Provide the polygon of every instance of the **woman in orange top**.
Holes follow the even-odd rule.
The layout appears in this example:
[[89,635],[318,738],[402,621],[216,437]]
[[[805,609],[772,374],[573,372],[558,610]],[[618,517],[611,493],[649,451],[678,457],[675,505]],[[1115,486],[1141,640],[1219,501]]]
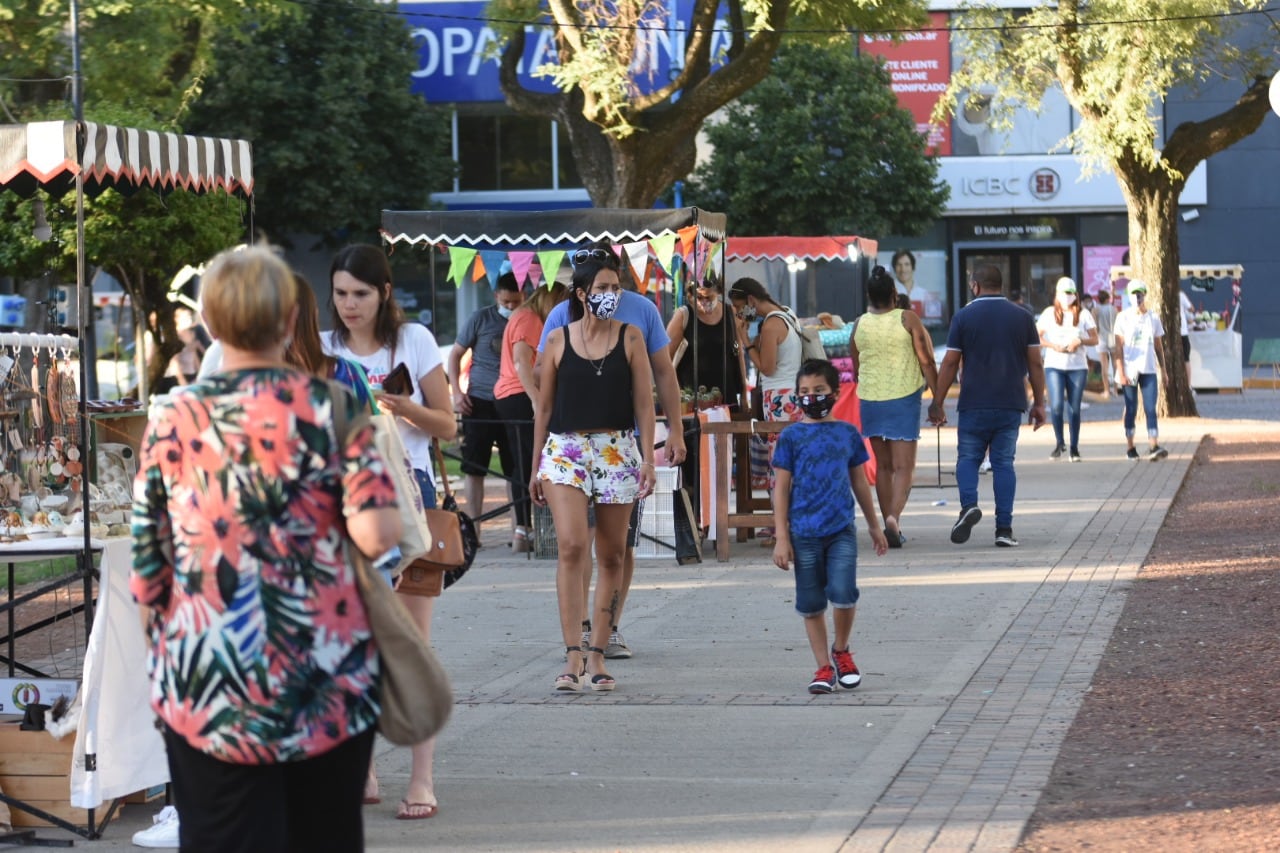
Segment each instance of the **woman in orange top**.
[[533,369],[545,320],[553,307],[569,297],[569,289],[557,281],[547,286],[537,288],[509,318],[502,340],[499,377],[493,389],[497,414],[506,424],[509,445],[516,457],[513,488],[516,525],[511,546],[514,552],[530,551],[532,530],[529,490],[529,480],[533,455],[533,401],[538,393]]

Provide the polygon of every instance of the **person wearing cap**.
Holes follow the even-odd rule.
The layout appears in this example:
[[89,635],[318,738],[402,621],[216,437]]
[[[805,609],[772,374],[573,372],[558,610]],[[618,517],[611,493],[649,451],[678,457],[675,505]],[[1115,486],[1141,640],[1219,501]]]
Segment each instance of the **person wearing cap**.
[[[1044,351],[1043,360],[1047,394],[1056,442],[1050,457],[1056,460],[1069,453],[1070,462],[1081,462],[1078,446],[1081,420],[1081,404],[1088,371],[1085,347],[1097,345],[1098,338],[1093,317],[1079,305],[1076,283],[1069,277],[1063,276],[1057,281],[1055,302],[1043,311],[1038,319],[1037,328]],[[1064,410],[1070,408],[1069,433],[1070,447],[1064,443]]]
[[1168,456],[1167,451],[1158,444],[1156,403],[1158,370],[1161,381],[1167,382],[1166,362],[1163,347],[1164,328],[1159,316],[1146,304],[1147,284],[1140,279],[1133,279],[1127,284],[1131,306],[1119,313],[1114,324],[1116,375],[1124,397],[1124,428],[1128,446],[1127,459],[1136,460],[1142,458],[1135,446],[1137,399],[1140,391],[1145,412],[1149,444],[1146,458],[1154,462]]
[[1044,424],[1044,374],[1040,343],[1033,316],[1003,296],[1001,269],[988,263],[975,268],[970,284],[974,298],[953,317],[928,417],[930,423],[942,427],[947,421],[943,404],[963,365],[964,375],[958,402],[956,476],[962,510],[949,535],[953,544],[965,543],[983,514],[978,505],[979,466],[985,453],[990,455],[995,506],[995,546],[1012,547],[1019,545],[1011,527],[1016,486],[1014,460],[1023,414],[1027,409],[1025,383],[1029,377],[1034,397],[1029,416],[1035,430]]

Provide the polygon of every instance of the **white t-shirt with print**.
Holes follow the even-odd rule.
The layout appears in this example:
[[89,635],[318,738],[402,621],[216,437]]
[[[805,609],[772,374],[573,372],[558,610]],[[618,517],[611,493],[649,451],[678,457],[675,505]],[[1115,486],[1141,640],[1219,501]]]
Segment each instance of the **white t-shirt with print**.
[[[430,330],[421,324],[410,322],[401,325],[394,355],[396,362],[405,364],[414,380],[411,398],[416,403],[426,405],[421,388],[421,380],[443,364],[443,358],[436,340]],[[347,359],[361,365],[365,370],[372,388],[378,389],[393,367],[391,348],[384,347],[369,355],[357,355],[345,346],[336,342],[332,331],[321,332],[322,347],[327,354]],[[401,418],[397,421],[405,448],[415,469],[429,471],[431,467],[431,436]]]
[[1131,379],[1140,374],[1156,374],[1160,368],[1155,353],[1155,339],[1164,337],[1164,329],[1161,321],[1154,311],[1141,312],[1135,307],[1124,309],[1117,317],[1114,329],[1115,336],[1123,341],[1123,362],[1127,376]]
[[[1037,329],[1049,343],[1058,346],[1067,346],[1073,341],[1086,337],[1088,332],[1097,327],[1089,311],[1081,310],[1078,326],[1072,325],[1071,312],[1064,311],[1062,324],[1056,323],[1054,315],[1054,306],[1051,305],[1043,311],[1037,322]],[[1086,349],[1082,346],[1072,352],[1061,352],[1046,348],[1043,354],[1043,365],[1046,369],[1069,370],[1088,370]]]

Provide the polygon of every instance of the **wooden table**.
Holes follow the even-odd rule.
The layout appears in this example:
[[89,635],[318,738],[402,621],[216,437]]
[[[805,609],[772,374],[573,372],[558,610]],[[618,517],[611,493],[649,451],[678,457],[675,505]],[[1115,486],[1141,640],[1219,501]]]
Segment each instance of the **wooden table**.
[[[738,541],[745,541],[755,528],[772,526],[773,518],[771,499],[754,497],[751,490],[749,455],[746,439],[753,434],[765,435],[779,433],[791,423],[786,421],[739,420],[726,422],[710,422],[702,424],[702,431],[714,443],[715,469],[712,473],[717,483],[715,507],[716,523],[716,554],[719,561],[728,561],[730,546],[727,530],[731,528],[738,530]],[[732,469],[730,447],[736,436],[739,445],[735,513],[729,513],[729,494]]]

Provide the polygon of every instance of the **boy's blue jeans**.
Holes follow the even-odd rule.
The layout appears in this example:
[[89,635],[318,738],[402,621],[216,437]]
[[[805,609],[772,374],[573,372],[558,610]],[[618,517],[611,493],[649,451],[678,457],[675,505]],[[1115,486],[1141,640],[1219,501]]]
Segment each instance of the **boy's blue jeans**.
[[966,409],[958,415],[956,477],[962,507],[978,505],[979,467],[984,456],[989,454],[996,510],[995,523],[997,529],[1011,529],[1013,507],[1016,489],[1014,462],[1017,440],[1024,413],[1013,409]]
[[857,542],[853,522],[848,527],[830,535],[819,537],[791,537],[794,560],[794,573],[796,588],[795,608],[803,617],[825,613],[829,601],[832,607],[844,609],[854,607],[859,597],[856,580]]
[[1123,423],[1126,437],[1135,436],[1138,394],[1141,392],[1143,407],[1145,414],[1148,436],[1153,439],[1158,436],[1156,407],[1157,389],[1157,376],[1153,373],[1136,375],[1137,385],[1129,384],[1122,386],[1124,398],[1124,410]]
[[1070,450],[1078,449],[1081,424],[1081,405],[1088,373],[1087,369],[1064,370],[1053,368],[1045,368],[1046,389],[1051,411],[1051,420],[1058,446],[1064,446],[1064,407],[1070,407],[1069,424]]

